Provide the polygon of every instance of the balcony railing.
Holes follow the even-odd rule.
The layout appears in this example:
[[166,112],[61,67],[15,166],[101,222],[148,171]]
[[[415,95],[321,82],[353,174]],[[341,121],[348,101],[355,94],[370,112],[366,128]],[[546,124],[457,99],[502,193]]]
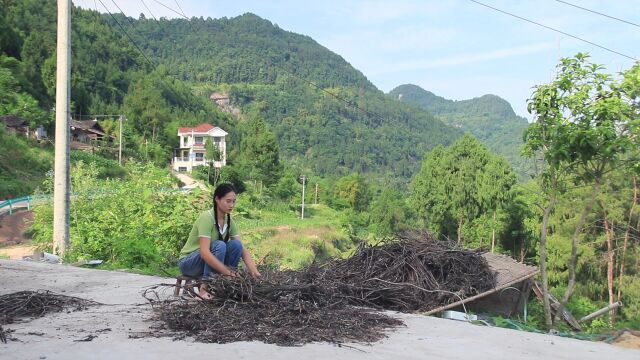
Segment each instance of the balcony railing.
[[189,163],[193,162],[195,164],[202,164],[206,162],[205,159],[199,159],[195,158],[191,159],[188,157],[174,157],[173,159],[174,163]]

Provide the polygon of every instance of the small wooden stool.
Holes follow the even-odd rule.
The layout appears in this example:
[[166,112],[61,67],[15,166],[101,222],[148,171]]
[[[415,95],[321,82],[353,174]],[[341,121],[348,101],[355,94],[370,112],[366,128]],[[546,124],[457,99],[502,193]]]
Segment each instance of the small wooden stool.
[[[195,288],[196,284],[196,283],[199,278],[187,276],[185,275],[181,275],[176,277],[176,282],[174,290],[174,296],[179,296],[180,294],[180,290],[184,288],[184,289],[188,288],[188,287],[191,283]],[[184,283],[184,287],[183,286],[183,281]]]

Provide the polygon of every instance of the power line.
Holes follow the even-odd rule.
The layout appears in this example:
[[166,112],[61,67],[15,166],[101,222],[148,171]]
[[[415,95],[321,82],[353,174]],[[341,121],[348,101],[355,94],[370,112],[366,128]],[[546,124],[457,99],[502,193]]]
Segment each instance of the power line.
[[164,4],[157,0],[154,0],[154,1],[162,6],[188,20],[189,20],[189,18],[172,8]]
[[637,59],[633,57],[611,49],[579,37],[551,27],[528,19],[500,9],[491,6],[475,0],[468,0],[477,4],[488,8],[508,15],[519,19],[539,26],[562,34],[597,47],[612,53],[622,56],[631,60],[636,61]]
[[[294,74],[283,68],[279,69],[282,70],[291,76],[303,81],[319,90],[320,90],[342,102],[346,103],[347,105],[352,106],[356,108],[366,114],[372,117],[377,118],[380,120],[385,120],[379,114],[372,113],[365,109],[357,105],[355,102],[347,100],[323,88],[311,81],[305,79],[295,74]],[[188,20],[191,20],[183,13],[181,14],[177,11],[158,1],[159,0],[153,0],[157,3]],[[176,0],[176,4],[179,8],[179,6]]]
[[[294,77],[314,87],[319,90],[344,103],[357,109],[363,113],[373,118],[376,118],[381,121],[385,120],[381,115],[371,112],[365,109],[360,106],[354,101],[350,101],[327,90],[323,88],[311,81],[303,78],[289,71],[284,68],[279,69]],[[157,3],[175,13],[183,17],[188,20],[191,20],[183,13],[185,12],[181,13],[157,0],[153,0]],[[124,29],[110,13],[109,13],[112,17],[138,49],[140,51],[137,45]],[[141,1],[149,11],[151,14],[151,12],[144,2],[144,0]],[[181,9],[176,0],[176,5]],[[152,14],[155,20],[158,20]],[[101,3],[103,1],[99,0]],[[151,61],[147,59],[150,63]]]
[[112,3],[119,9],[121,13],[127,20],[131,25],[133,27],[135,26],[133,22],[122,10],[117,4],[115,1],[116,0],[112,0]]
[[640,25],[629,21],[612,16],[596,11],[592,10],[564,1],[560,0],[555,0],[558,2],[577,8],[596,14],[612,19],[638,27],[640,27]]
[[179,8],[182,14],[185,18],[187,17],[183,10],[180,6],[177,0],[174,0],[174,1],[176,4],[178,8],[178,10]]
[[144,1],[145,0],[141,0],[141,1],[144,6],[149,12],[156,22],[157,22],[157,19],[151,11]]
[[127,32],[124,28],[116,19],[111,13],[101,0],[97,0],[100,2],[107,12],[120,28],[129,39],[135,47],[140,53],[147,61],[150,65],[155,65],[151,61],[144,53],[133,39]]

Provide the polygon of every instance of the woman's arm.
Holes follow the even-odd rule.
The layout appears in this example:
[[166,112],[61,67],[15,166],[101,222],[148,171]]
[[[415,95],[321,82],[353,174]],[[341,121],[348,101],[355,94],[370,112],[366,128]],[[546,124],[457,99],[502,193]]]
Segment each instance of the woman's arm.
[[245,264],[250,275],[255,279],[257,279],[261,277],[261,273],[259,272],[255,263],[252,258],[251,254],[247,249],[243,248],[242,254],[242,258]]
[[220,273],[227,276],[233,276],[235,273],[226,266],[218,259],[213,255],[210,249],[210,243],[211,239],[207,237],[199,237],[200,250],[200,256],[207,264]]

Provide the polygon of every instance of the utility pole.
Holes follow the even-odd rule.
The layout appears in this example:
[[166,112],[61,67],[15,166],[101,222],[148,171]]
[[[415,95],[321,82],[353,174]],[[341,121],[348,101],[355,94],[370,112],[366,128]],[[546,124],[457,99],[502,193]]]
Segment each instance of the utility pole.
[[122,163],[121,161],[122,151],[122,129],[123,115],[120,115],[119,118],[119,151],[118,155],[119,165],[123,164]]
[[70,86],[69,82],[71,62],[71,39],[70,35],[71,19],[71,0],[58,0],[57,47],[56,92],[55,160],[54,169],[54,205],[53,228],[53,248],[58,255],[63,256],[69,245],[69,238],[70,179],[69,169],[70,159],[70,106]]
[[302,182],[302,186],[303,184],[302,190],[301,215],[301,219],[304,219],[304,214],[305,196],[305,190],[306,176],[304,175],[301,176]]

